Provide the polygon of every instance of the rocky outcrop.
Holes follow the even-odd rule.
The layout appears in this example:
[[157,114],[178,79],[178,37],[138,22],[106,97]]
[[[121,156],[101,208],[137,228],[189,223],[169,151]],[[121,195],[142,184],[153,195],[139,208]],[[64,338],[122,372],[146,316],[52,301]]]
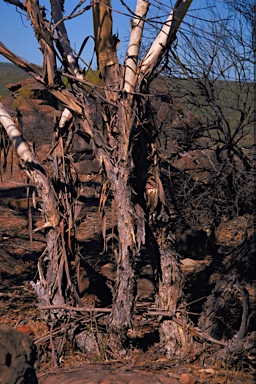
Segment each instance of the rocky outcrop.
[[14,84],[7,84],[6,87],[11,93],[11,97],[9,99],[11,103],[9,110],[12,116],[16,116],[16,121],[26,141],[29,142],[34,143],[36,148],[42,144],[49,143],[50,145],[54,131],[54,122],[56,118],[60,116],[61,112],[59,110],[58,102],[42,85],[32,78],[28,79]]
[[183,381],[178,380],[179,375],[160,373],[155,374],[151,372],[142,371],[125,367],[118,368],[99,364],[85,365],[81,367],[74,368],[70,367],[64,370],[59,370],[54,373],[50,373],[43,376],[39,380],[39,384],[88,384],[97,383],[102,384],[113,383],[122,384],[120,383],[139,384],[147,384],[149,383],[156,384],[160,383],[165,384],[174,384],[187,383],[192,384],[196,381]]
[[32,78],[30,78],[23,81],[18,82],[14,84],[7,84],[6,87],[11,93],[13,98],[17,98],[21,96],[25,98],[27,98],[35,100],[39,100],[43,101],[52,107],[56,109],[58,108],[58,103],[57,99],[53,97],[49,91],[41,84]]
[[14,329],[8,326],[0,326],[0,383],[5,384],[36,384],[38,383],[35,370],[39,364],[38,363],[36,348],[32,340],[29,336]]

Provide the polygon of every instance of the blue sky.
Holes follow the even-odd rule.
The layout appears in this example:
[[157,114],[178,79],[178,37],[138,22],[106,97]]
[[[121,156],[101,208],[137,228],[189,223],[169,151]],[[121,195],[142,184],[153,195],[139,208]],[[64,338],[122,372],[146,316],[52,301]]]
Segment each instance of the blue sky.
[[[39,64],[42,64],[42,55],[38,48],[38,44],[32,30],[29,20],[26,20],[26,15],[18,10],[18,13],[15,7],[0,0],[0,41],[18,55],[26,59],[27,61]],[[71,20],[66,20],[66,26],[73,49],[78,51],[85,37],[93,34],[92,19],[91,11],[89,10],[79,17]],[[129,35],[130,27],[129,18],[116,13],[113,16],[114,21],[113,32],[118,31],[119,35],[122,40]],[[92,52],[92,43],[88,42],[84,51],[83,57],[86,61],[90,60]],[[70,12],[78,2],[71,0],[66,2],[66,15]],[[119,10],[124,10],[119,1],[115,0],[112,2],[113,6],[115,2]],[[133,10],[137,0],[129,0],[129,5]],[[124,56],[126,48],[124,44],[120,48],[120,54]],[[0,56],[0,62],[8,61],[2,56]],[[39,3],[43,3],[47,4],[46,0]]]
[[[16,10],[15,6],[8,4],[3,0],[0,0],[0,41],[16,54],[33,63],[42,65],[42,55],[39,49],[38,43],[35,37],[29,20],[26,19],[26,15],[19,10]],[[86,36],[93,34],[92,18],[91,9],[78,17],[65,22],[72,48],[78,52]],[[118,52],[121,63],[126,53],[130,29],[130,18],[114,11],[113,14],[113,33],[118,32],[121,41]],[[208,0],[194,0],[185,19],[193,24],[196,19],[192,16],[198,16],[203,19],[209,15],[207,10]],[[171,6],[175,3],[175,0],[152,0],[152,3],[160,4],[157,10],[155,7],[151,15],[164,15],[165,20]],[[86,45],[81,58],[88,64],[93,56],[93,41],[91,38]],[[214,3],[221,19],[224,18],[226,13],[224,4],[225,0],[216,0]],[[79,2],[78,0],[66,0],[65,5],[66,15],[68,15]],[[127,12],[125,8],[121,5],[120,0],[112,0],[112,4],[113,8],[121,12]],[[126,2],[132,10],[135,10],[137,0],[127,0]],[[148,37],[147,45],[154,36],[154,29],[146,32]],[[40,5],[45,5],[49,10],[49,0],[40,0]],[[185,32],[187,28],[185,21],[181,27]],[[7,61],[4,57],[0,55],[0,61],[4,62]],[[84,2],[84,6],[89,5],[89,0]],[[96,67],[94,56],[93,67]],[[79,64],[83,67],[82,63]]]
[[[0,0],[0,41],[8,47],[12,51],[18,55],[33,63],[42,64],[42,55],[30,24],[30,21],[26,19],[26,15],[19,10],[16,10],[15,6],[8,4],[2,0]],[[85,37],[93,34],[92,17],[90,9],[81,16],[71,20],[66,20],[66,25],[71,43],[72,48],[76,51],[78,51]],[[113,16],[114,23],[113,28],[114,33],[118,32],[121,41],[118,52],[119,56],[124,59],[127,47],[127,41],[130,30],[130,18],[114,11]],[[86,63],[90,61],[93,50],[93,44],[91,39],[86,46],[82,56]],[[66,15],[70,13],[79,0],[67,0],[65,4]],[[159,7],[158,12],[167,14],[165,6],[169,7],[175,2],[171,0],[161,1],[162,7]],[[119,0],[112,0],[112,5],[119,11],[127,12],[121,4]],[[135,10],[137,0],[130,0],[126,2],[132,10]],[[205,0],[195,0],[190,8],[195,7],[200,7]],[[8,61],[2,56],[0,56],[0,62]],[[42,0],[40,4],[49,4],[47,0]],[[84,3],[85,7],[89,1]]]

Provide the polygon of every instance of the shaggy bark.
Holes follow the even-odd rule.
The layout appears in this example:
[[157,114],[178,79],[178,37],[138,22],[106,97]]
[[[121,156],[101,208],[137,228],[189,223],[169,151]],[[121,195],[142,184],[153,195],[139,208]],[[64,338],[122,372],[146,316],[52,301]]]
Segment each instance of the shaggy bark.
[[[128,328],[132,326],[132,316],[134,301],[135,257],[138,252],[138,248],[136,244],[136,236],[134,232],[134,220],[136,220],[136,214],[131,203],[131,189],[129,183],[130,174],[132,169],[132,161],[129,147],[133,113],[131,106],[132,99],[128,98],[119,102],[116,107],[106,106],[102,113],[106,115],[110,113],[112,121],[106,121],[106,129],[108,136],[108,146],[111,146],[111,151],[105,151],[101,147],[101,152],[106,175],[114,195],[115,209],[117,216],[117,225],[119,244],[119,248],[116,254],[117,272],[115,296],[113,303],[109,327],[114,342],[120,344],[124,338]],[[93,10],[95,40],[98,64],[103,79],[106,85],[106,97],[109,102],[116,102],[118,93],[114,92],[119,88],[119,66],[113,40],[112,29],[112,17],[110,8],[110,1],[104,1],[94,5]]]
[[29,16],[37,38],[42,50],[44,61],[44,66],[43,64],[44,69],[43,78],[46,83],[50,86],[54,86],[58,82],[56,69],[57,70],[56,60],[55,53],[52,36],[48,30],[48,26],[43,18],[44,14],[40,12],[39,5],[37,0],[29,0],[26,2],[27,12]]
[[[81,125],[93,140],[93,145],[113,195],[117,220],[118,239],[119,243],[116,255],[117,269],[116,291],[109,326],[113,338],[120,344],[124,339],[128,328],[132,327],[132,317],[135,293],[135,261],[139,254],[141,244],[145,243],[145,218],[154,212],[159,204],[164,205],[163,189],[158,172],[153,140],[150,129],[143,135],[149,124],[146,104],[136,92],[147,92],[149,83],[164,54],[175,38],[177,30],[192,0],[177,1],[157,38],[142,61],[138,63],[139,51],[145,19],[149,5],[148,1],[138,0],[133,22],[126,61],[121,74],[116,52],[116,47],[112,31],[111,0],[103,0],[91,3],[94,25],[95,48],[101,77],[104,87],[105,97],[90,83],[90,89],[94,97],[101,105],[102,124],[98,124],[93,121],[87,94],[81,84],[87,84],[78,73],[64,24],[61,20],[61,1],[51,2],[53,18],[57,27],[58,39],[50,30],[46,16],[36,0],[30,0],[26,2],[27,11],[44,56],[43,68],[33,67],[17,57],[0,44],[0,53],[33,74],[73,115],[80,118]],[[48,284],[52,303],[57,304],[67,298],[67,294],[72,288],[68,268],[66,234],[71,232],[69,209],[73,202],[67,196],[69,179],[63,176],[61,167],[65,168],[62,159],[64,155],[58,158],[60,162],[59,169],[56,169],[57,159],[52,165],[54,175],[60,178],[65,190],[55,192],[63,210],[63,219],[58,221],[59,232],[54,233],[55,227],[51,228],[47,234],[49,263],[45,263],[47,284],[41,270],[41,281],[36,288],[39,292]],[[166,247],[162,236],[155,233],[154,243],[160,250],[154,262],[158,269],[157,273],[160,277],[159,284],[159,305],[163,309],[171,310],[175,316],[177,312],[177,304],[181,298],[182,278],[170,244]],[[58,49],[66,72],[62,74],[70,80],[71,90],[63,84],[56,68],[56,49]],[[185,343],[178,327],[172,322],[172,338],[169,344],[171,349],[175,347],[174,338],[178,338],[178,345],[184,347]],[[137,146],[137,154],[142,150],[144,164],[140,164],[134,156],[133,148]],[[71,115],[65,110],[59,126],[64,127],[66,122],[70,121]],[[167,323],[163,323],[163,341],[167,340]],[[67,288],[64,294],[62,283],[65,276]],[[145,136],[144,142],[137,139]],[[102,193],[102,202],[107,197]],[[153,222],[157,216],[152,216]],[[69,202],[63,205],[64,200]],[[142,147],[137,143],[141,141]]]
[[160,340],[167,357],[171,358],[175,355],[179,357],[183,357],[187,355],[192,345],[192,338],[188,331],[188,318],[185,310],[185,306],[182,306],[183,293],[182,289],[184,284],[182,273],[179,266],[177,255],[171,246],[167,246],[162,245],[160,252],[161,270],[162,272],[159,284],[159,291],[156,303],[158,307],[169,311],[179,320],[179,324],[172,320],[162,319],[160,327]]

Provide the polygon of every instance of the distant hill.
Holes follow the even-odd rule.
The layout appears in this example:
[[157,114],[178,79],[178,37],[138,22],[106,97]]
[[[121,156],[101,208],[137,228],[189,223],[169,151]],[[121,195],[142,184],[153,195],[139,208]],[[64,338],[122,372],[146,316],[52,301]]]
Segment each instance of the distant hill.
[[4,97],[8,97],[10,95],[10,91],[6,89],[6,85],[10,83],[16,83],[20,81],[24,80],[30,77],[27,73],[15,65],[11,63],[0,62],[0,96]]
[[[180,110],[186,116],[198,116],[204,124],[214,120],[214,110],[208,106],[205,95],[202,95],[202,90],[198,88],[193,80],[189,79],[179,79],[164,77],[158,78],[154,83],[153,88],[163,102],[165,98],[167,103],[172,103],[174,110]],[[240,114],[243,103],[249,108],[253,105],[254,92],[252,82],[249,92],[241,93],[241,89],[235,82],[217,81],[215,84],[218,96],[218,102],[223,110],[225,117],[230,124],[231,130],[235,130],[240,118]],[[18,67],[11,63],[0,62],[0,97],[7,97],[12,94],[6,87],[7,84],[14,84],[32,77]],[[245,111],[248,115],[247,119],[244,123],[244,133],[248,132],[249,136],[243,138],[243,146],[251,146],[253,141],[253,136],[252,136],[254,120],[249,111]],[[214,129],[211,135],[215,136]],[[237,104],[237,100],[239,100],[239,104],[237,108]],[[166,94],[168,97],[166,100]]]

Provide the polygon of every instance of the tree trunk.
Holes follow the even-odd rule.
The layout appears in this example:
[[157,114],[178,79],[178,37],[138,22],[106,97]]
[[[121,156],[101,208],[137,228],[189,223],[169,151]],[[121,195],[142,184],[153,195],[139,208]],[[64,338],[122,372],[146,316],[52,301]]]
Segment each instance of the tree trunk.
[[188,352],[192,344],[192,338],[189,334],[187,329],[188,321],[185,305],[182,306],[183,293],[182,290],[184,282],[182,272],[178,264],[177,255],[171,246],[164,246],[164,244],[160,250],[161,276],[159,283],[159,290],[156,302],[157,307],[168,311],[168,315],[171,314],[175,318],[168,320],[163,317],[160,327],[160,339],[163,350],[168,358],[179,357],[184,357]]
[[[66,296],[63,289],[70,290],[69,301],[73,298],[76,293],[69,276],[69,262],[67,254],[72,252],[72,246],[70,236],[71,228],[74,224],[72,214],[73,210],[70,205],[64,209],[62,207],[69,204],[68,199],[76,199],[68,193],[64,187],[63,191],[58,191],[58,184],[69,185],[69,181],[61,174],[63,167],[57,168],[54,161],[47,165],[51,170],[49,175],[47,167],[43,167],[36,155],[31,152],[29,147],[23,138],[21,133],[0,102],[0,122],[4,127],[18,155],[24,169],[37,191],[42,212],[42,216],[44,223],[42,227],[35,230],[46,230],[46,248],[39,260],[39,279],[36,283],[30,282],[38,295],[39,306],[60,305],[64,305]],[[53,318],[60,318],[64,315],[64,310],[54,310],[51,314]],[[41,314],[43,319],[48,320],[49,311],[42,311]],[[64,273],[67,286],[65,289],[63,282]],[[68,171],[65,177],[69,177]],[[65,214],[60,213],[64,210]]]
[[134,301],[135,261],[135,257],[138,252],[138,248],[136,244],[136,236],[134,232],[134,221],[136,221],[136,214],[132,205],[131,198],[131,188],[129,181],[132,169],[132,160],[130,150],[130,136],[132,125],[133,110],[131,106],[133,98],[128,95],[116,104],[120,79],[119,74],[119,66],[113,39],[112,30],[112,25],[111,2],[108,0],[103,0],[99,3],[96,3],[93,7],[94,31],[98,65],[104,82],[106,86],[105,94],[108,101],[112,104],[103,108],[103,115],[112,117],[105,119],[105,124],[107,135],[107,146],[112,148],[111,152],[102,147],[98,150],[101,155],[106,173],[107,178],[114,196],[115,210],[117,218],[117,226],[119,246],[116,255],[117,272],[115,296],[113,302],[112,311],[110,317],[109,330],[113,343],[121,346],[128,328],[132,326],[132,316]]
[[129,169],[120,169],[119,167],[119,171],[115,181],[112,184],[113,190],[115,191],[114,196],[115,211],[117,216],[117,225],[119,244],[119,248],[116,253],[117,274],[116,281],[115,298],[114,296],[109,328],[115,338],[117,339],[119,344],[124,340],[128,328],[132,327],[132,316],[134,303],[135,277],[135,257],[137,252],[136,247],[134,229],[134,210],[131,204],[131,198],[130,187],[127,183],[127,178]]
[[[177,30],[192,0],[177,0],[174,8],[168,17],[155,41],[142,61],[138,63],[139,52],[144,24],[150,2],[146,0],[138,0],[131,31],[131,37],[125,63],[120,71],[112,28],[112,9],[110,0],[102,0],[91,3],[93,15],[95,46],[97,61],[104,87],[105,97],[90,84],[93,96],[101,106],[102,118],[102,125],[92,120],[89,108],[90,100],[82,86],[85,81],[79,71],[73,52],[69,46],[68,36],[62,18],[62,0],[51,1],[52,15],[55,25],[51,32],[44,10],[40,9],[38,0],[28,0],[25,5],[42,50],[44,57],[43,69],[26,64],[8,51],[0,43],[0,49],[10,60],[21,65],[48,89],[73,114],[81,119],[81,124],[92,139],[114,197],[115,210],[117,218],[118,248],[116,255],[117,270],[116,291],[109,326],[111,336],[120,346],[124,340],[127,329],[132,326],[132,317],[135,289],[135,260],[139,253],[141,244],[145,243],[145,217],[149,217],[156,209],[159,202],[164,205],[162,186],[157,172],[153,173],[156,185],[148,191],[148,200],[153,199],[148,206],[145,200],[147,179],[150,174],[150,166],[154,170],[156,165],[151,157],[154,145],[154,139],[147,130],[149,122],[144,100],[140,94],[148,92],[148,85],[154,76],[157,67],[176,35]],[[72,256],[72,250],[69,246],[70,238],[66,238],[71,231],[69,208],[75,196],[68,197],[64,194],[72,182],[61,172],[65,167],[64,154],[53,165],[55,184],[50,186],[44,198],[48,214],[46,222],[47,232],[47,254],[39,265],[40,282],[34,286],[46,303],[59,304],[65,299],[69,300],[68,290],[74,291],[69,274],[68,251]],[[182,279],[173,250],[159,230],[153,231],[157,245],[158,243],[157,258],[154,262],[159,271],[159,295],[157,304],[160,308],[170,311],[173,316],[177,315],[182,295]],[[186,341],[181,328],[173,320],[163,320],[161,336],[169,351],[176,347],[180,350],[185,348]],[[63,65],[66,71],[65,76],[70,79],[71,91],[62,83],[60,74],[56,68],[57,49],[61,57]],[[135,165],[133,146],[137,146],[138,153],[142,149],[145,162],[142,167],[139,160]],[[62,127],[70,118],[71,114],[65,111],[60,122]],[[146,140],[141,149],[138,142],[145,133]],[[52,212],[50,209],[49,196],[53,197],[54,202]],[[52,217],[62,209],[54,225]],[[58,190],[58,181],[67,189]],[[156,216],[152,216],[153,225],[157,226]],[[59,317],[63,314],[51,312]],[[44,278],[43,266],[47,272]],[[134,179],[138,182],[135,186]],[[58,35],[56,39],[55,30]]]
[[58,205],[52,184],[51,183],[38,159],[30,150],[27,144],[24,140],[21,133],[13,122],[10,116],[0,103],[0,122],[4,127],[18,155],[29,178],[35,186],[41,202],[42,214],[44,220],[44,224],[42,228],[48,228],[47,239],[47,248],[51,262],[50,275],[48,272],[48,277],[34,286],[39,294],[39,304],[50,304],[51,288],[52,284],[56,281],[57,275],[56,250],[56,245],[59,235],[59,231],[58,227],[60,222],[60,215],[58,209]]
[[[115,143],[116,149],[106,157],[106,151],[103,156],[104,160],[104,166],[107,178],[114,196],[114,207],[117,220],[118,242],[119,240],[118,248],[116,255],[117,272],[115,296],[113,302],[112,311],[110,317],[109,330],[114,342],[120,346],[125,337],[127,331],[132,325],[132,316],[134,303],[135,289],[135,260],[139,251],[139,247],[136,241],[135,224],[139,219],[132,203],[132,194],[130,180],[133,165],[130,149],[130,127],[133,113],[128,100],[124,100],[118,105],[119,111],[115,124],[119,133],[118,139],[111,135],[111,139]],[[113,164],[113,156],[115,160]]]

